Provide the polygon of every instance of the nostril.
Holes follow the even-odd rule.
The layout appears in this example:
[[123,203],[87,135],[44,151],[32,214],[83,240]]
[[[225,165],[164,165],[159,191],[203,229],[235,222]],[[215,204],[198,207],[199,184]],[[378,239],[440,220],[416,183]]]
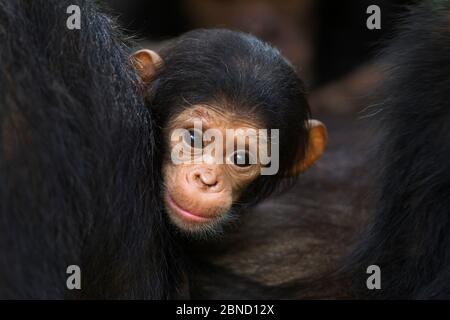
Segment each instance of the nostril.
[[202,185],[203,183],[202,178],[201,180],[201,175],[198,173],[194,173],[191,177],[192,181],[197,184]]
[[209,186],[207,187],[212,187],[216,186],[218,182],[217,181],[211,182],[207,182],[203,181],[205,185]]

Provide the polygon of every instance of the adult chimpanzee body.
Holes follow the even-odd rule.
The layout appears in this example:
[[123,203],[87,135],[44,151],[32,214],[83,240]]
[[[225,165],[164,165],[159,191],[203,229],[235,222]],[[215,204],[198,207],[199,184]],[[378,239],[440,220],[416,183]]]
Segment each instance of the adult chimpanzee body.
[[[171,298],[179,295],[184,282],[184,258],[178,246],[179,229],[189,236],[218,230],[236,205],[253,204],[273,192],[284,177],[294,176],[308,167],[321,155],[326,139],[326,129],[320,122],[310,120],[302,84],[292,66],[273,48],[250,36],[225,30],[199,31],[184,36],[160,56],[154,52],[140,51],[131,58],[142,80],[138,80],[130,65],[128,48],[120,41],[121,37],[107,17],[99,13],[90,1],[12,1],[0,0],[0,56],[1,66],[0,89],[4,94],[0,100],[2,137],[1,171],[0,270],[0,297],[8,298]],[[215,129],[224,132],[229,128],[279,129],[280,158],[271,158],[270,165],[278,165],[276,174],[261,177],[262,165],[250,163],[248,150],[231,153],[233,159],[242,158],[242,162],[177,165],[170,163],[170,131],[182,128],[189,132],[184,142],[189,146],[199,138],[192,131],[192,113]],[[81,30],[66,29],[66,8],[73,4],[79,5],[81,12]],[[66,271],[69,265],[80,266],[82,283],[80,290],[67,290]],[[155,113],[161,130],[154,130]]]
[[[385,100],[378,113],[380,122],[379,131],[382,135],[377,150],[379,162],[379,176],[373,221],[362,242],[354,255],[350,268],[357,294],[363,297],[388,298],[450,298],[450,90],[450,3],[437,1],[432,4],[420,6],[404,21],[397,37],[386,49],[386,61],[390,66],[389,79],[385,85]],[[367,266],[377,264],[381,269],[381,290],[368,290],[365,283]]]
[[[0,298],[167,298],[175,295],[179,273],[176,249],[166,229],[159,197],[159,172],[154,140],[154,126],[151,115],[138,91],[139,82],[129,62],[129,53],[108,17],[98,13],[92,1],[20,1],[0,0],[0,123],[1,131],[0,180],[1,207],[0,222]],[[66,270],[69,265],[78,265],[81,269],[81,290],[68,290],[66,286]],[[67,7],[73,3],[81,7],[81,30],[70,30],[66,27]]]

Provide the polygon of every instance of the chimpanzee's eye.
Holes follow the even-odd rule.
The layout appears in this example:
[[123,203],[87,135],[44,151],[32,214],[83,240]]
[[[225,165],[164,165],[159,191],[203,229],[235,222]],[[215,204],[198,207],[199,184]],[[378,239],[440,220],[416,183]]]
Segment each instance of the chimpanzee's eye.
[[248,167],[251,165],[251,161],[249,153],[247,151],[241,150],[242,151],[237,151],[233,154],[232,159],[233,164],[239,167]]
[[189,129],[185,134],[184,138],[185,142],[193,148],[203,148],[203,137],[202,132],[193,129]]

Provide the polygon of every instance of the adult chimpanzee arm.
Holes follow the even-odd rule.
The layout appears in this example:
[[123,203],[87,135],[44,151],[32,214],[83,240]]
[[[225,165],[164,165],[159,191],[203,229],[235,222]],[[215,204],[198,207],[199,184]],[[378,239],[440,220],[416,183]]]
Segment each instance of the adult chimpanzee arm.
[[[388,61],[391,66],[390,79],[386,84],[387,97],[380,113],[383,136],[378,147],[378,155],[382,160],[374,221],[355,254],[351,266],[357,291],[361,296],[384,298],[450,298],[450,275],[448,271],[450,263],[450,90],[450,5],[446,2],[436,2],[433,7],[424,5],[415,9],[399,31],[399,35],[387,49]],[[366,286],[366,268],[373,263],[381,268],[381,290],[368,290]]]
[[[94,1],[74,0],[69,1],[53,0],[16,1],[0,0],[0,204],[0,298],[168,298],[173,294],[179,269],[171,238],[167,236],[159,199],[159,165],[155,156],[153,123],[150,111],[146,109],[139,93],[139,82],[128,62],[129,52],[108,17],[97,12]],[[81,7],[81,29],[70,30],[66,27],[67,9],[72,4]],[[66,288],[67,268],[70,264],[81,267],[81,290]]]

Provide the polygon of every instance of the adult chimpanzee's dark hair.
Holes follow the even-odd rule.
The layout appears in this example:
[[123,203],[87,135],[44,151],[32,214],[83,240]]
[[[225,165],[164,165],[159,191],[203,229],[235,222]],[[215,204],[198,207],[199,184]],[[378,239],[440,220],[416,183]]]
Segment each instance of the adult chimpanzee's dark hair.
[[288,61],[284,59],[277,50],[252,36],[243,33],[220,29],[202,29],[188,32],[166,47],[160,53],[164,63],[157,76],[149,88],[148,102],[156,112],[159,124],[164,127],[172,116],[177,114],[183,109],[196,104],[206,104],[218,106],[264,124],[264,128],[280,130],[280,168],[278,176],[260,176],[246,191],[241,200],[246,201],[255,201],[265,197],[273,191],[281,177],[287,177],[294,166],[304,155],[308,137],[307,124],[309,117],[309,109],[304,90],[304,85]]
[[[159,197],[160,180],[155,152],[153,118],[137,91],[138,81],[128,61],[129,53],[109,19],[98,13],[93,1],[75,0],[66,1],[58,0],[0,0],[0,206],[0,298],[166,298],[172,295],[178,272],[178,256],[167,233]],[[81,266],[82,290],[69,291],[66,286],[66,270],[69,265]],[[73,4],[81,7],[81,30],[66,29],[67,8]]]
[[[356,251],[349,268],[353,275],[356,292],[363,297],[392,298],[450,298],[450,67],[450,3],[436,1],[433,5],[422,5],[414,9],[409,17],[405,19],[397,37],[386,50],[388,62],[392,67],[389,71],[389,79],[385,84],[387,98],[381,107],[380,130],[383,135],[377,153],[380,164],[377,199],[373,222]],[[381,290],[368,290],[366,286],[366,268],[373,264],[381,267]]]

